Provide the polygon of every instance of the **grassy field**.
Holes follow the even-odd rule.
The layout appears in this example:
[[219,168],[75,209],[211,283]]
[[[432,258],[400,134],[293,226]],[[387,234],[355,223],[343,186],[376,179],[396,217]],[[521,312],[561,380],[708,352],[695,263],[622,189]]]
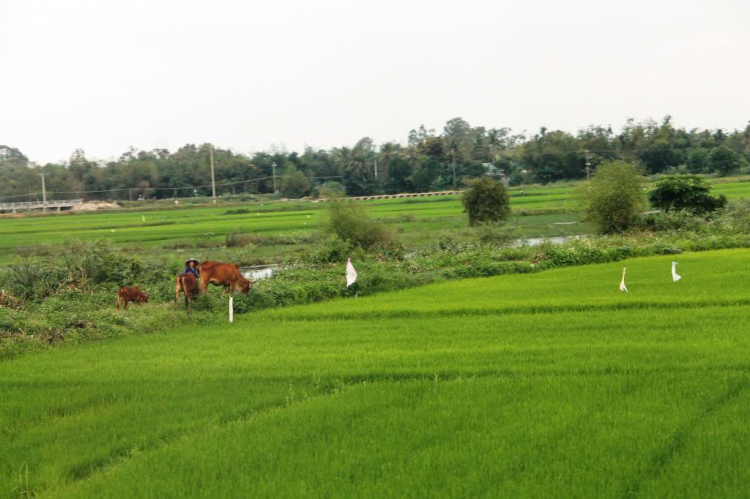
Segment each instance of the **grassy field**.
[[[309,235],[318,226],[324,214],[325,203],[299,202],[275,202],[271,203],[249,203],[211,207],[187,207],[165,209],[157,211],[116,211],[0,219],[0,250],[11,251],[43,245],[51,245],[63,243],[71,238],[86,239],[103,239],[119,244],[136,244],[146,251],[161,247],[221,244],[230,233],[252,233],[264,236],[283,234]],[[362,202],[371,214],[399,226],[407,241],[432,240],[434,231],[464,229],[467,225],[467,219],[458,196],[447,196],[369,201]],[[531,191],[513,192],[512,203],[517,212],[510,220],[509,226],[517,237],[542,237],[584,233],[590,230],[587,224],[579,223],[580,216],[565,209],[569,188],[542,188]],[[272,248],[267,251],[269,255],[280,255],[279,248]]]
[[[180,209],[171,208],[141,211],[137,210],[13,218],[0,218],[0,250],[12,252],[41,245],[53,245],[63,243],[71,238],[108,240],[120,244],[136,245],[147,252],[157,248],[180,246],[221,244],[227,234],[251,232],[263,236],[283,234],[309,235],[320,223],[325,205],[321,203],[275,201],[197,207],[183,205]],[[511,188],[511,203],[514,213],[508,224],[514,237],[547,237],[589,233],[593,228],[583,222],[571,199],[573,186]],[[373,216],[387,220],[399,226],[407,243],[417,244],[434,239],[434,231],[454,231],[466,228],[466,218],[458,196],[447,196],[367,201],[361,202]],[[750,181],[714,183],[714,194],[724,194],[731,199],[750,197]],[[278,246],[259,250],[259,254],[270,259],[284,259],[298,249]]]
[[[750,324],[747,319],[750,289],[744,268],[750,249],[652,258],[442,284],[366,298],[355,298],[243,316],[235,322],[53,350],[0,362],[0,496],[83,497],[425,497],[747,497],[750,480],[750,362]],[[622,266],[628,267],[628,294],[617,291]],[[676,257],[683,280],[672,283],[669,263]]]

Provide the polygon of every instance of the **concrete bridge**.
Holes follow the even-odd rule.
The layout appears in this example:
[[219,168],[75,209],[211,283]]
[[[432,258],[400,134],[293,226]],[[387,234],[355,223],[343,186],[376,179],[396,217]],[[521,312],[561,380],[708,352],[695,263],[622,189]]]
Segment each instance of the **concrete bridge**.
[[74,199],[72,200],[58,200],[43,202],[38,201],[26,202],[20,202],[0,203],[0,213],[13,213],[42,210],[43,211],[57,211],[57,212],[70,210],[75,206],[82,203],[83,199]]
[[[341,198],[347,200],[353,200],[357,201],[362,200],[396,199],[418,197],[441,196],[457,195],[465,191],[461,190],[451,190],[449,191],[423,192],[419,193],[408,193],[398,194],[382,195],[362,196]],[[322,198],[317,200],[319,202],[324,202],[330,200],[327,198]]]

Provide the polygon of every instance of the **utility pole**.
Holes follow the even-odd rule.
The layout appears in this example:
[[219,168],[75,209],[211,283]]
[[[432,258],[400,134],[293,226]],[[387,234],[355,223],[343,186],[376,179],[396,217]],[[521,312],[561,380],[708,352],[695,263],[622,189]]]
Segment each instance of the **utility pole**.
[[132,203],[133,198],[132,197],[132,188],[130,188],[128,189],[129,193],[129,199]]
[[39,173],[41,174],[37,174],[41,177],[42,181],[43,198],[43,202],[44,206],[43,211],[47,212],[47,202],[46,193],[45,178],[45,174],[43,173]]
[[211,175],[212,191],[213,203],[216,203],[216,194],[215,183],[214,164],[213,147],[211,147],[210,152],[210,157]]
[[374,169],[375,179],[379,178],[378,177],[378,168],[377,161],[375,158],[374,163]]
[[272,166],[272,170],[273,188],[273,192],[275,193],[277,192],[276,185],[276,164],[274,161],[271,166]]
[[590,180],[590,165],[591,167],[590,158],[590,152],[587,150],[585,150],[585,161],[586,161],[585,165],[586,175],[587,181]]

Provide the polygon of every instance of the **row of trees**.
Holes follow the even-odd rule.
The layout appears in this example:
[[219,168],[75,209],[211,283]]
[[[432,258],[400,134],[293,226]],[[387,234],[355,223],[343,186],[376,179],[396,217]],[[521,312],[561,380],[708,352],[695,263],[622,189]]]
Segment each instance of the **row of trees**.
[[514,133],[508,128],[474,127],[460,117],[448,121],[440,134],[422,127],[411,131],[405,144],[390,142],[377,145],[368,137],[352,145],[327,150],[307,148],[301,153],[282,151],[242,154],[208,145],[187,145],[173,152],[163,149],[140,151],[132,148],[116,160],[103,162],[90,159],[79,148],[65,163],[40,165],[33,163],[20,150],[0,145],[0,201],[39,199],[41,195],[40,173],[45,174],[47,190],[54,198],[125,199],[141,196],[161,198],[211,195],[209,151],[214,152],[217,193],[268,193],[278,189],[285,197],[302,197],[324,188],[342,188],[349,195],[426,191],[461,187],[468,179],[486,175],[504,175],[514,184],[585,178],[587,170],[594,171],[600,163],[619,159],[641,165],[647,174],[674,171],[728,174],[746,168],[750,159],[750,124],[743,130],[688,130],[674,126],[670,116],[660,122],[629,120],[618,134],[609,127],[591,126],[574,134],[542,128],[536,134]]

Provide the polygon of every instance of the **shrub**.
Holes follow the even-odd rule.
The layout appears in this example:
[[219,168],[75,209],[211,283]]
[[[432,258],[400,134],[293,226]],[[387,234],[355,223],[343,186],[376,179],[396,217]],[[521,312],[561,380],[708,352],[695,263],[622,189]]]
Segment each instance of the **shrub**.
[[713,212],[724,207],[728,201],[725,196],[714,197],[710,195],[711,186],[702,177],[692,174],[666,176],[656,183],[656,187],[649,196],[650,204],[655,208],[667,211],[687,211],[697,214],[703,214]]
[[741,157],[731,149],[725,146],[720,146],[711,150],[708,156],[708,165],[711,170],[716,172],[723,176],[728,175],[738,170],[743,166]]
[[640,213],[646,208],[646,201],[643,189],[643,179],[641,169],[633,164],[618,160],[601,164],[598,168],[591,181],[583,185],[577,192],[577,198],[585,213],[587,219],[593,222],[600,233],[607,233],[620,232],[632,227],[637,223]]
[[695,215],[692,211],[681,210],[679,211],[670,211],[648,215],[645,219],[645,227],[655,231],[691,231],[696,232],[701,230],[705,223],[705,220]]
[[727,224],[730,225],[732,232],[746,234],[750,233],[750,200],[744,199],[733,201],[729,206],[724,217]]
[[355,205],[352,201],[336,200],[328,203],[327,218],[324,222],[324,230],[335,235],[343,241],[352,246],[358,246],[368,251],[378,246],[387,247],[392,246],[396,242],[393,231],[385,225],[371,218],[361,206]]
[[344,185],[338,182],[334,181],[328,181],[317,187],[316,188],[314,193],[315,197],[326,198],[339,198],[345,196],[345,189]]
[[311,188],[311,184],[308,178],[300,171],[293,167],[290,167],[281,179],[281,187],[280,192],[282,196],[289,198],[300,198],[310,193]]
[[479,223],[488,222],[505,222],[510,214],[510,205],[508,195],[502,183],[488,177],[480,177],[482,178],[467,180],[467,188],[463,195],[462,200],[465,210],[469,216],[469,224],[473,226]]
[[39,260],[27,258],[15,265],[10,266],[0,282],[14,296],[26,300],[40,300],[56,292],[61,282],[62,274],[58,269],[54,269]]
[[228,247],[242,247],[246,246],[250,244],[254,244],[257,237],[253,234],[246,234],[234,232],[225,235],[225,245]]
[[503,226],[496,223],[483,223],[479,228],[478,238],[481,244],[491,246],[501,246],[508,243],[514,239],[513,233]]

